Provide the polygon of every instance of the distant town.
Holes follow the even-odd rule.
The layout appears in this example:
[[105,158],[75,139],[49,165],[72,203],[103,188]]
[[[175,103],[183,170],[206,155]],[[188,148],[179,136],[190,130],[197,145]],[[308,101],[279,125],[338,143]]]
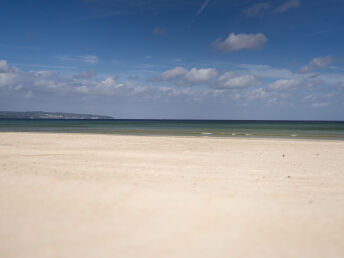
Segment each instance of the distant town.
[[4,111],[0,111],[0,119],[115,119],[111,116],[107,116],[88,114],[65,113],[61,112],[54,112],[32,111],[20,112]]

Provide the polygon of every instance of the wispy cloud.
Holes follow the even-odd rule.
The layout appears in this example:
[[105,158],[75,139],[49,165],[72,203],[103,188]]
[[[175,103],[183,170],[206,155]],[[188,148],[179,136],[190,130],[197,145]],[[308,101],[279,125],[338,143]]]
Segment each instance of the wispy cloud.
[[213,44],[215,47],[224,52],[229,53],[242,50],[249,49],[258,49],[264,46],[267,42],[268,41],[266,37],[261,33],[253,34],[249,34],[243,33],[239,34],[231,33],[227,38],[223,40],[220,38],[216,40]]
[[257,3],[244,10],[244,14],[245,12],[246,16],[251,17],[261,16],[265,14],[267,10],[271,8],[270,4],[266,3]]
[[344,71],[344,67],[330,66],[331,69],[335,70]]
[[258,64],[260,65],[250,64],[240,64],[236,66],[236,67],[244,69],[261,69],[270,68],[270,66],[268,65],[264,65]]
[[258,77],[265,78],[281,78],[279,79],[286,78],[291,78],[296,76],[294,73],[287,69],[283,68],[274,68],[270,66],[266,65],[261,65],[243,64],[242,64],[235,66],[241,69],[245,69],[248,72]]
[[324,34],[335,31],[342,30],[344,29],[344,27],[335,27],[337,28],[332,28],[324,30],[317,31],[312,33],[310,33],[305,36],[306,38],[315,36]]
[[290,9],[298,7],[300,4],[300,0],[289,0],[278,6],[273,8],[269,3],[263,2],[254,4],[243,11],[244,14],[248,17],[260,17],[267,14],[271,14],[275,13],[275,14],[287,12]]
[[97,56],[93,55],[78,55],[74,56],[62,55],[56,55],[55,58],[60,60],[63,61],[74,61],[83,62],[89,64],[95,64],[99,62],[99,58]]
[[275,11],[279,13],[283,13],[289,10],[289,9],[298,7],[300,4],[300,0],[290,0],[281,5],[276,8]]
[[76,69],[76,67],[72,66],[58,66],[46,65],[30,64],[24,64],[16,63],[12,65],[18,66],[29,67],[39,68],[54,69]]
[[331,104],[327,102],[322,102],[320,103],[313,103],[312,102],[311,107],[318,108],[319,108],[325,107]]
[[172,69],[170,69],[164,72],[158,76],[151,79],[153,81],[167,81],[172,80],[178,77],[186,74],[187,72],[187,70],[185,68],[181,67],[176,67]]
[[301,68],[300,71],[304,73],[319,69],[324,68],[326,68],[332,64],[334,60],[333,57],[329,56],[324,56],[326,57],[318,57],[311,60],[309,64]]
[[40,48],[33,46],[16,45],[12,44],[0,44],[1,49],[2,47],[5,48],[15,48],[19,49],[34,50],[39,50]]

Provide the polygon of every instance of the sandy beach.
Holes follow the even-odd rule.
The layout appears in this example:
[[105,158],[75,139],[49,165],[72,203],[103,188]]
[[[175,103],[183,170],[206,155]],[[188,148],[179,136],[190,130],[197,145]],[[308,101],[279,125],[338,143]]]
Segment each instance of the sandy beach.
[[158,257],[210,257],[272,257],[344,257],[344,141],[267,139],[192,137],[169,137],[36,133],[0,133],[0,257],[37,258],[60,257],[80,258],[97,257]]

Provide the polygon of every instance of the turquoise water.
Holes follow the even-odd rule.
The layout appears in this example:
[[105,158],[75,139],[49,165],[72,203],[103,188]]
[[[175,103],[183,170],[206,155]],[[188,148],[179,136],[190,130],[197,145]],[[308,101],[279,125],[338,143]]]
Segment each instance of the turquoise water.
[[227,121],[211,120],[30,120],[0,119],[0,132],[57,132],[80,133],[120,134],[127,135],[166,135],[189,136],[228,137],[269,137],[292,138],[334,139],[344,140],[344,122],[297,121],[237,121],[231,120]]

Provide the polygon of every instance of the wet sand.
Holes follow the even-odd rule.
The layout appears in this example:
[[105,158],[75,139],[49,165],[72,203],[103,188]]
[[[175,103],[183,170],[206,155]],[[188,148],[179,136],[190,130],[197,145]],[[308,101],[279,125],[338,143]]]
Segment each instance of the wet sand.
[[29,133],[0,133],[0,257],[32,257],[36,258],[59,257],[83,258],[92,257],[186,257],[263,257],[344,257],[344,141],[223,138],[199,137],[167,137]]

